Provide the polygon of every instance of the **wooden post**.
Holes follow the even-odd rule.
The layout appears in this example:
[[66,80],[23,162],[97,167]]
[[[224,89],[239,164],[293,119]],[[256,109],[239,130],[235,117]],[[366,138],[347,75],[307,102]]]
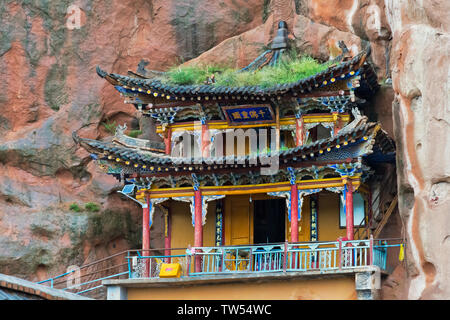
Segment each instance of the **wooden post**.
[[207,124],[202,124],[201,131],[201,153],[203,158],[206,158],[210,156],[210,151],[209,147],[210,143],[210,139],[209,135],[208,126]]
[[[202,206],[201,191],[199,190],[195,190],[194,192],[195,210],[195,215],[194,219],[195,223],[194,232],[194,246],[197,247],[202,247],[203,245],[202,214]],[[196,255],[195,260],[195,272],[201,272],[201,255]],[[200,252],[200,250],[197,251]]]
[[342,237],[339,237],[338,239],[339,247],[338,251],[339,259],[339,270],[342,269],[342,261],[343,257],[342,252]]
[[353,189],[351,181],[349,181],[347,185],[346,194],[346,236],[348,240],[354,240],[354,225],[353,198]]
[[297,147],[303,145],[304,141],[304,126],[303,117],[301,116],[297,118],[296,119],[296,145]]
[[369,265],[373,265],[373,235],[370,235],[369,242]]
[[[164,215],[165,219],[165,251],[164,255],[166,256],[170,256],[171,250],[170,251],[171,243],[171,228],[170,213],[170,209],[168,208],[165,209],[167,210]],[[169,257],[165,259],[167,263],[171,263],[171,258]]]
[[298,242],[298,191],[297,186],[295,183],[291,185],[291,193],[290,197],[291,201],[291,242]]
[[280,115],[279,105],[277,103],[276,108],[276,149],[277,151],[280,150]]
[[172,129],[170,126],[167,130],[164,140],[165,146],[165,153],[169,155],[171,154],[171,143],[172,133]]
[[[150,197],[148,193],[146,195],[146,200],[147,206],[143,208],[143,217],[142,248],[142,255],[145,256],[149,256],[150,242]],[[149,278],[150,274],[149,263],[149,259],[148,257],[145,261],[145,269],[144,276]]]
[[[191,261],[191,257],[189,254],[189,260],[188,258],[187,264],[186,275],[189,276],[190,276]],[[189,244],[188,247],[189,252],[191,252],[191,247]],[[195,255],[194,256],[195,258]]]
[[288,254],[288,243],[289,242],[285,241],[284,246],[284,252],[283,267],[283,271],[286,272],[287,268],[287,261],[288,257],[287,252]]

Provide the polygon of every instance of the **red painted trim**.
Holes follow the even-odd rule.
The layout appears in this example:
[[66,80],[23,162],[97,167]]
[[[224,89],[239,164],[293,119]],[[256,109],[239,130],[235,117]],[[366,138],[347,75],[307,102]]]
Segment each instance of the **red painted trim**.
[[209,148],[210,140],[208,126],[207,124],[202,124],[201,133],[201,151],[202,157],[209,157]]
[[339,258],[339,269],[343,268],[342,267],[342,237],[340,237],[338,238],[339,246],[338,252]]
[[172,128],[169,127],[167,130],[166,137],[164,138],[165,148],[165,153],[169,155],[170,153],[171,155],[171,142],[172,132]]
[[350,240],[354,240],[354,221],[353,200],[353,189],[352,187],[351,182],[347,184],[346,199],[346,237]]
[[296,146],[300,146],[303,145],[304,135],[304,124],[302,116],[301,118],[296,119]]
[[[195,204],[195,209],[194,213],[195,215],[194,219],[195,223],[194,230],[194,246],[197,247],[202,247],[203,245],[203,237],[202,214],[202,207],[201,192],[200,190],[196,190],[195,192],[194,190]],[[199,255],[195,257],[195,272],[201,272],[201,255]]]
[[291,188],[291,238],[291,242],[298,242],[298,192],[297,185],[292,183]]

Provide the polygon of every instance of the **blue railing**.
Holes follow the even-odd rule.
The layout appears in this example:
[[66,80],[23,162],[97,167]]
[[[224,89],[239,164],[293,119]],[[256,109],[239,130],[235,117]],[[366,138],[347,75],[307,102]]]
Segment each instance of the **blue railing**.
[[[263,272],[320,270],[324,271],[353,268],[376,265],[385,270],[387,249],[383,251],[385,245],[374,246],[372,240],[356,240],[352,241],[319,242],[297,243],[279,243],[264,245],[191,248],[188,252],[189,264],[189,275],[215,274],[222,273]],[[200,260],[199,267],[195,268],[196,260]]]
[[[180,263],[182,277],[225,274],[279,272],[303,272],[310,271],[331,272],[369,266],[378,266],[382,271],[387,269],[389,248],[400,247],[401,243],[393,243],[386,240],[377,240],[367,239],[363,240],[320,242],[259,244],[254,245],[207,247],[198,247],[148,250],[144,253],[140,250],[129,250],[64,273],[55,277],[38,282],[80,294],[89,294],[93,291],[102,287],[102,281],[107,279],[158,278],[163,263]],[[174,253],[169,255],[152,255],[167,250]]]

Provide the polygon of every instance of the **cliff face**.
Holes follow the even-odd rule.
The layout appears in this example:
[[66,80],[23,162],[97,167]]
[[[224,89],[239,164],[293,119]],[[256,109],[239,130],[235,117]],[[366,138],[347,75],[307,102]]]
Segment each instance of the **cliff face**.
[[[254,27],[262,23],[262,4],[258,1],[229,0],[212,3],[210,1],[120,1],[61,1],[48,3],[40,1],[0,1],[0,69],[2,84],[0,95],[0,271],[36,281],[65,271],[66,266],[74,264],[80,265],[129,248],[138,248],[141,236],[141,209],[130,201],[122,200],[115,191],[119,185],[116,180],[100,172],[83,149],[77,148],[71,136],[74,130],[82,137],[99,138],[108,134],[103,123],[127,124],[129,128],[134,128],[138,122],[134,107],[123,103],[115,90],[95,73],[96,64],[110,71],[125,73],[129,70],[135,71],[142,58],[148,61],[147,69],[162,70],[194,57],[224,40]],[[162,247],[160,231],[155,227],[152,233],[153,247]],[[98,203],[100,212],[91,212],[83,208],[87,202]],[[74,202],[82,210],[77,212],[69,208]],[[155,226],[163,224],[156,216]]]
[[[425,1],[387,0],[283,0],[261,1],[228,0],[224,1],[64,1],[47,5],[39,1],[3,1],[0,10],[0,69],[3,88],[0,93],[0,234],[0,271],[37,280],[64,270],[67,265],[85,263],[126,248],[136,247],[140,240],[140,208],[116,195],[116,181],[100,172],[82,149],[76,147],[71,137],[72,130],[84,137],[99,138],[108,134],[102,123],[127,123],[130,129],[138,122],[134,108],[123,103],[113,88],[95,74],[95,66],[99,65],[109,71],[123,73],[135,69],[142,59],[148,60],[147,69],[162,70],[193,58],[189,63],[222,62],[242,67],[252,61],[271,40],[278,20],[287,21],[293,44],[301,51],[323,60],[338,54],[337,41],[343,40],[353,53],[370,42],[373,51],[371,58],[382,86],[373,103],[375,114],[397,144],[397,167],[400,219],[408,241],[406,262],[396,270],[384,287],[385,298],[449,298],[450,223],[448,198],[450,177],[446,161],[450,155],[449,126],[449,24],[450,4],[444,0]],[[100,203],[100,212],[75,212],[68,207],[75,202],[82,206],[88,202]],[[159,233],[156,220],[151,234],[158,246]]]

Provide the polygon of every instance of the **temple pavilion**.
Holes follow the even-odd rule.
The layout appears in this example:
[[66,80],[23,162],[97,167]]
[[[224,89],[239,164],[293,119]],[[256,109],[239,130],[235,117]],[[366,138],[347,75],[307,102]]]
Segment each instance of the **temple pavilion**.
[[[357,228],[365,228],[371,217],[372,176],[386,165],[395,166],[395,145],[380,125],[361,114],[361,104],[369,101],[379,87],[374,70],[368,59],[371,53],[370,46],[352,57],[343,45],[343,54],[327,64],[323,71],[297,81],[269,86],[228,86],[215,84],[214,75],[201,84],[178,85],[163,80],[164,73],[154,76],[149,73],[130,72],[126,75],[110,73],[97,67],[98,75],[114,86],[125,102],[133,104],[142,116],[151,118],[156,123],[156,131],[163,139],[155,141],[126,136],[126,126],[119,126],[112,141],[103,141],[74,136],[75,140],[88,151],[102,169],[123,183],[122,195],[139,204],[143,210],[142,249],[138,257],[151,256],[150,230],[155,227],[165,231],[165,262],[177,262],[175,253],[192,255],[192,259],[182,266],[182,275],[213,274],[226,271],[272,271],[281,269],[336,268],[363,258],[358,255],[346,256],[346,262],[336,258],[333,267],[331,251],[323,255],[312,252],[322,243],[336,250],[353,244]],[[286,23],[280,21],[277,33],[270,47],[246,67],[235,72],[254,72],[283,63],[289,48]],[[153,221],[156,207],[164,212],[164,225],[154,226]],[[301,252],[302,244],[310,253],[302,263],[301,256],[288,255],[289,250]],[[375,264],[374,256],[370,254],[362,265]],[[270,264],[261,265],[262,254],[274,261]],[[154,275],[147,265],[146,277]],[[176,252],[174,248],[188,248]]]

